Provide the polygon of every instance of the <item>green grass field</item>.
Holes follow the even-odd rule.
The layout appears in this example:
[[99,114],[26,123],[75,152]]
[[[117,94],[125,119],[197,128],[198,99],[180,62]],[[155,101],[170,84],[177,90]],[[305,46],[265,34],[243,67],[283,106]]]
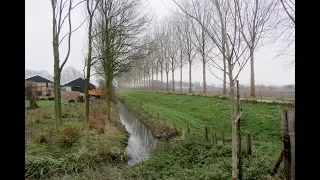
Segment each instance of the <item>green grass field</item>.
[[[140,105],[142,102],[142,106],[155,114],[159,113],[160,117],[160,120],[164,120],[163,116],[168,123],[172,125],[174,121],[177,126],[185,129],[187,126],[187,122],[189,122],[193,131],[204,132],[204,121],[209,119],[211,129],[215,132],[220,133],[223,128],[226,136],[231,136],[231,106],[229,101],[221,99],[195,96],[179,95],[155,93],[132,91],[120,91],[119,95],[128,98],[132,104]],[[267,141],[272,140],[280,142],[281,134],[281,109],[280,105],[270,104],[248,103],[242,103],[241,107],[243,111],[241,118],[241,128],[243,132],[250,132],[254,138],[263,139]]]
[[[221,142],[221,130],[224,129],[225,137],[231,140],[231,108],[230,101],[222,99],[197,96],[170,94],[122,90],[118,92],[119,98],[125,100],[128,109],[136,113],[137,117],[145,117],[140,115],[142,113],[152,114],[152,121],[157,121],[157,113],[160,117],[159,120],[167,123],[170,127],[176,126],[178,130],[185,132],[187,128],[187,121],[191,126],[191,134],[186,134],[183,141],[171,143],[161,142],[154,152],[152,157],[134,167],[134,171],[138,177],[157,179],[192,179],[196,178],[207,179],[231,179],[231,142],[229,141],[223,146]],[[252,145],[253,154],[250,161],[244,158],[244,179],[257,179],[266,175],[269,170],[278,157],[281,150],[281,106],[276,104],[246,103],[242,102],[241,107],[243,111],[241,118],[241,128],[242,132],[250,132],[253,138]],[[210,129],[218,135],[218,145],[212,145],[211,141],[207,142],[204,137],[205,133],[205,120],[210,120]],[[243,135],[242,145],[243,149],[243,154],[245,154],[245,139]]]
[[[104,133],[92,132],[88,136],[82,131],[70,147],[62,147],[59,141],[64,129],[71,126],[82,129],[84,116],[83,103],[74,103],[62,102],[62,108],[63,124],[59,132],[55,132],[53,101],[38,101],[41,108],[32,110],[27,108],[26,131],[26,177],[34,179],[135,179],[215,179],[227,180],[231,178],[232,167],[231,162],[231,141],[226,142],[224,146],[221,141],[221,129],[224,129],[226,139],[231,139],[231,116],[229,100],[197,96],[131,91],[120,91],[117,96],[125,101],[125,105],[143,122],[151,123],[153,131],[159,125],[162,129],[164,124],[172,129],[176,126],[181,136],[171,138],[167,141],[159,141],[158,145],[152,152],[150,158],[131,167],[124,165],[127,159],[125,149],[128,138],[119,126],[111,123],[106,125]],[[281,105],[272,104],[246,103],[242,102],[241,106],[243,110],[241,119],[242,123],[242,132],[249,132],[253,135],[252,156],[248,159],[245,155],[245,146],[244,137],[242,142],[243,166],[243,179],[281,179],[282,165],[280,167],[280,172],[276,177],[272,178],[266,176],[278,157],[281,150]],[[90,117],[98,122],[106,118],[106,106],[104,101],[98,100],[91,103]],[[219,144],[213,145],[212,141],[205,141],[204,132],[204,120],[209,120],[211,130],[217,134]],[[113,119],[120,124],[118,111],[113,107]],[[191,133],[185,133],[188,121],[191,126]],[[45,141],[40,143],[39,138],[45,136]],[[85,139],[89,136],[89,141]]]

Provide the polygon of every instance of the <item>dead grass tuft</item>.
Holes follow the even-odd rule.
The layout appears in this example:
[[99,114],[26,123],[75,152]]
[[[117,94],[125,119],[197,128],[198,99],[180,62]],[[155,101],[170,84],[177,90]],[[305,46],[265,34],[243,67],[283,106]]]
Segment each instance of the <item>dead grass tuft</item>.
[[101,134],[105,133],[104,132],[104,127],[103,123],[99,122],[101,121],[94,120],[90,120],[89,123],[89,130],[95,131]]
[[61,145],[62,146],[70,146],[77,140],[80,135],[80,128],[71,126],[66,126],[68,127],[65,127],[61,133],[59,141]]

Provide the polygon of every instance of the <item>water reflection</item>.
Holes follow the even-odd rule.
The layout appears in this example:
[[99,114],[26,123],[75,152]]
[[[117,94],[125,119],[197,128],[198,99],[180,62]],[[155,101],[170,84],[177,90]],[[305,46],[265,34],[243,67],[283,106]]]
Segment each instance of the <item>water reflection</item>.
[[156,138],[152,136],[152,132],[142,123],[130,112],[128,110],[123,104],[119,102],[118,104],[119,106],[120,119],[123,125],[125,125],[126,130],[129,132],[130,136],[128,140],[128,143],[127,150],[131,157],[132,158],[128,161],[128,165],[133,165],[138,162],[147,158],[151,149],[156,146],[157,142]]

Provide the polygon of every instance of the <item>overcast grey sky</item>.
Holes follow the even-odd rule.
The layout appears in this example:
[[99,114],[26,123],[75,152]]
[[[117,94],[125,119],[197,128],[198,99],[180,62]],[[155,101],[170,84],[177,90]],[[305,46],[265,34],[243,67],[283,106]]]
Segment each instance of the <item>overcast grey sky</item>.
[[[52,13],[50,0],[25,0],[25,13],[25,69],[45,70],[52,74],[53,74],[53,61],[52,38]],[[277,44],[272,44],[270,45],[261,47],[255,54],[255,72],[256,84],[275,85],[294,84],[295,80],[295,67],[290,68],[284,65],[294,58],[278,58],[273,60],[276,55],[276,51],[278,48]],[[72,35],[71,50],[69,59],[65,67],[72,66],[77,69],[82,70],[84,66],[83,61],[83,52],[84,44],[86,44],[86,24]],[[150,11],[155,13],[158,17],[160,19],[169,12],[167,8],[171,9],[175,6],[172,0],[148,0]],[[83,7],[78,6],[72,13],[72,26],[77,27],[84,19]],[[199,61],[192,67],[192,77],[193,81],[198,81],[202,82],[202,67]],[[239,77],[240,84],[249,84],[250,80],[250,67],[248,63],[241,73]],[[222,84],[222,82],[216,78],[207,70],[207,84]],[[67,46],[64,42],[60,48],[61,54],[61,60],[65,55]],[[183,70],[183,80],[188,82],[188,69],[186,66]],[[180,80],[180,74],[178,69],[175,74],[175,80]],[[216,71],[216,72],[221,74],[220,77],[222,77],[222,72]]]

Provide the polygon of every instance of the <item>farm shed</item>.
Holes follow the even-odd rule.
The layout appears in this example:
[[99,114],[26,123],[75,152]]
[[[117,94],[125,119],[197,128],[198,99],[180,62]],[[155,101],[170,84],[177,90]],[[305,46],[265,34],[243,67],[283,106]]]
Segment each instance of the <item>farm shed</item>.
[[31,76],[25,77],[25,81],[32,82],[33,82],[36,87],[37,94],[41,96],[53,95],[53,81],[50,80],[50,78],[46,78],[39,75],[35,75]]
[[[62,87],[67,91],[80,91],[78,92],[84,93],[85,87],[85,79],[84,79],[80,77],[75,78],[69,77],[61,77],[61,87]],[[89,83],[89,90],[95,89],[96,88],[94,84]]]
[[[84,93],[85,85],[85,81],[83,78],[79,77],[72,77],[66,76],[68,77],[61,77],[60,82],[61,91],[61,95],[62,99],[67,99],[65,100],[74,99],[83,93]],[[54,94],[54,88],[53,81],[54,81],[52,77],[43,77],[39,75],[33,75],[35,76],[30,76],[25,78],[25,81],[29,81],[34,83],[36,87],[37,91],[38,96],[48,96],[46,95],[53,96]],[[95,85],[94,85],[90,83],[89,85],[89,89],[91,90],[96,88]]]

